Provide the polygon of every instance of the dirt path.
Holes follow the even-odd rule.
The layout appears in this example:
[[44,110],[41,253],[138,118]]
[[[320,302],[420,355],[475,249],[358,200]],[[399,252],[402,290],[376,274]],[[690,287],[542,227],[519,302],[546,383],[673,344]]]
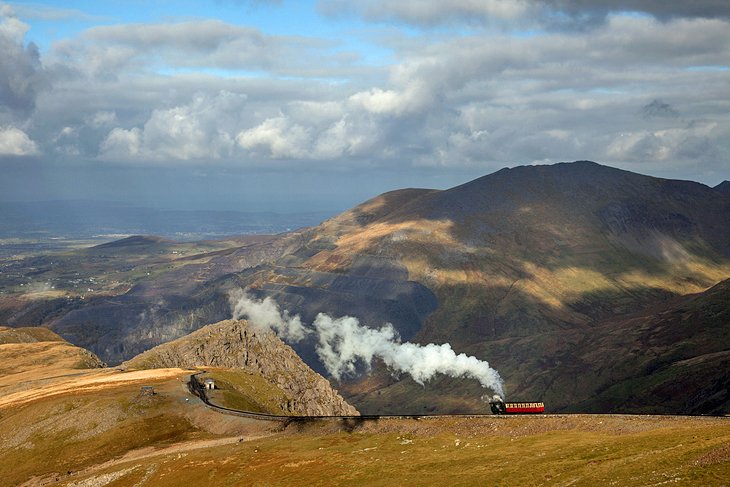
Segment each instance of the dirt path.
[[107,369],[94,369],[85,374],[70,376],[50,384],[41,385],[36,388],[8,394],[0,397],[0,409],[5,407],[16,406],[41,399],[62,394],[95,392],[99,390],[137,382],[151,382],[178,377],[190,373],[182,369],[172,368],[168,369],[158,369],[123,372]]
[[[192,450],[209,448],[251,441],[275,435],[275,431],[264,434],[247,436],[236,436],[205,440],[194,440],[177,443],[163,448],[146,447],[130,451],[120,457],[95,465],[86,468],[80,471],[64,475],[53,474],[45,477],[30,479],[19,487],[42,487],[59,481],[68,482],[77,479],[81,480],[93,474],[129,463],[156,457],[187,452]],[[95,485],[93,484],[104,485],[105,481],[95,482],[92,476],[82,484]]]

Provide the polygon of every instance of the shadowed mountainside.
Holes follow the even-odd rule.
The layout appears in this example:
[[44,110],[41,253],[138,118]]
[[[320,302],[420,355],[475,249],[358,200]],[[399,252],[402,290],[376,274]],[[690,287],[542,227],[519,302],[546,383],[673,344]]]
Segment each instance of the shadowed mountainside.
[[[512,397],[527,398],[538,397],[545,402],[549,412],[620,412],[677,414],[730,414],[730,278],[702,293],[677,297],[639,312],[601,321],[587,329],[566,329],[475,344],[465,349],[467,353],[488,357],[493,364],[501,364],[499,372],[517,387],[508,391]],[[441,379],[424,389],[408,380],[396,381],[383,369],[379,369],[365,381],[348,384],[343,391],[350,401],[375,410],[392,408],[420,391],[422,397],[430,389],[437,390],[448,399],[437,398],[423,410],[428,412],[437,404],[441,410],[480,407],[479,397],[482,392],[477,383],[456,388],[453,380]]]
[[730,181],[726,180],[714,187],[715,190],[727,193],[730,193]]
[[[455,349],[486,359],[505,376],[507,391],[517,400],[543,396],[547,390],[528,386],[537,376],[553,377],[545,366],[536,368],[531,357],[541,355],[540,344],[520,350],[511,348],[520,339],[572,330],[582,336],[612,318],[636,312],[684,294],[700,292],[730,275],[730,198],[702,184],[644,176],[588,162],[505,169],[447,191],[405,190],[383,194],[303,234],[312,257],[267,270],[268,274],[253,284],[262,295],[272,296],[292,313],[306,308],[291,297],[317,273],[350,277],[362,274],[361,261],[370,259],[405,268],[409,279],[431,290],[439,304],[418,329],[398,327],[403,338],[420,342],[450,342]],[[373,412],[398,408],[416,412],[484,408],[477,385],[445,378],[423,388],[406,377],[396,380],[382,373],[355,379],[340,387],[362,411]],[[369,326],[380,326],[388,318],[378,321],[343,306],[335,314],[356,316]],[[573,407],[580,390],[556,401],[555,407]],[[569,345],[568,356],[581,356],[580,343]],[[580,366],[602,370],[606,364],[582,361]],[[574,381],[574,377],[563,377],[554,386],[560,391],[560,381]],[[285,275],[287,286],[274,285]],[[618,350],[617,361],[629,359]],[[312,361],[305,349],[301,355]]]

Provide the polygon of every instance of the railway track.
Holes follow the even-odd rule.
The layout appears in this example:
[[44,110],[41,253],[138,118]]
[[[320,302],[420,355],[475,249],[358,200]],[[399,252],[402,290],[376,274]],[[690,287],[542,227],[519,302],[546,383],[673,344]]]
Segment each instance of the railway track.
[[[205,374],[205,370],[191,375],[187,385],[190,392],[197,397],[210,409],[225,414],[261,420],[287,423],[306,422],[316,420],[328,420],[361,421],[385,419],[418,419],[441,418],[497,418],[524,417],[524,415],[505,415],[488,413],[480,414],[476,413],[440,414],[390,414],[368,415],[337,415],[301,416],[279,415],[246,411],[228,408],[214,404],[208,398],[204,388],[197,379],[197,375]],[[730,420],[730,416],[694,415],[659,414],[633,414],[611,413],[611,417],[674,417],[678,418],[689,417],[725,421]],[[575,416],[575,413],[543,414],[531,414],[530,417],[551,418],[558,417]],[[577,413],[588,416],[602,416],[602,413]]]
[[390,414],[368,415],[332,415],[310,416],[300,416],[280,415],[239,410],[228,408],[212,403],[207,396],[203,385],[197,380],[197,376],[206,372],[196,372],[191,375],[188,384],[188,388],[191,393],[199,398],[207,407],[220,413],[261,420],[291,423],[296,422],[306,422],[314,420],[344,420],[359,421],[385,419],[418,419],[438,417],[462,417],[467,418],[472,417],[476,418],[483,417],[494,417],[494,414]]

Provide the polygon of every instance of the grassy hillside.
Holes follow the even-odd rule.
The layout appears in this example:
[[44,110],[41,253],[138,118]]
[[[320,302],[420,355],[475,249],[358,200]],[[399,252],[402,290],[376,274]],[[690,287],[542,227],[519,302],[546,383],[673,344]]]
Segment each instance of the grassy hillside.
[[[218,415],[205,408],[201,402],[189,394],[186,385],[190,372],[179,369],[162,369],[124,373],[99,367],[101,362],[86,359],[93,356],[88,352],[63,341],[39,341],[41,342],[0,344],[0,471],[1,485],[42,485],[76,475],[90,467],[107,465],[122,458],[138,458],[158,449],[174,445],[181,451],[237,441],[243,436],[266,432],[269,425],[259,425],[245,419]],[[23,330],[26,335],[48,338],[47,334],[38,330]],[[154,388],[154,395],[143,394],[142,386]]]
[[180,451],[172,445],[150,456],[91,466],[85,471],[62,477],[59,485],[77,485],[81,482],[99,486],[114,479],[116,485],[143,485],[170,486],[199,482],[209,485],[401,485],[410,486],[471,485],[652,485],[668,483],[675,485],[723,485],[730,474],[730,424],[725,420],[647,417],[574,416],[570,417],[535,418],[390,420],[353,425],[322,423],[287,428],[285,432],[251,441]]
[[78,375],[82,370],[103,368],[105,364],[97,357],[88,351],[70,344],[51,331],[43,328],[15,328],[0,327],[0,393],[8,394],[17,389],[23,390],[40,381],[49,384],[68,376]]
[[0,326],[0,344],[17,343],[50,342],[65,342],[65,340],[57,334],[48,329],[39,327],[27,327],[13,328]]
[[[52,364],[26,370],[37,373],[0,397],[0,477],[4,486],[29,485],[98,486],[104,485],[177,486],[195,482],[210,485],[418,485],[606,485],[651,485],[667,483],[682,485],[722,485],[730,475],[730,422],[727,418],[585,415],[522,417],[462,417],[458,418],[313,420],[285,423],[260,421],[214,413],[188,392],[185,382],[191,372],[179,369],[159,369],[125,372],[103,369],[52,370]],[[225,395],[228,389],[257,390],[256,379],[218,369],[209,371],[224,388],[216,392]],[[25,343],[29,355],[43,356],[47,342]],[[141,387],[154,387],[155,395],[143,394]],[[261,396],[248,398],[261,402]]]
[[249,371],[234,369],[213,369],[207,368],[206,373],[199,376],[201,381],[211,378],[215,381],[216,389],[207,392],[210,401],[217,405],[233,409],[272,414],[297,414],[281,408],[293,399],[284,392],[284,391],[267,380],[260,375]]

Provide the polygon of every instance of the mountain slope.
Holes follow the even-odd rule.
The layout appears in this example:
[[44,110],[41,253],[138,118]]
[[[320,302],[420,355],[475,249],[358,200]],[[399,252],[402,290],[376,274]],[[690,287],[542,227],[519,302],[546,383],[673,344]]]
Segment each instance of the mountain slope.
[[518,337],[478,346],[479,351],[506,365],[501,371],[518,385],[511,393],[519,397],[541,397],[552,411],[621,412],[703,414],[730,414],[730,280],[726,280],[702,293],[678,297],[640,312],[605,320],[585,330],[579,329],[558,330],[526,337]]
[[[601,361],[580,361],[586,341],[562,333],[569,332],[580,338],[614,319],[638,313],[684,295],[702,292],[730,276],[730,194],[698,183],[655,178],[583,161],[545,166],[526,166],[502,170],[448,190],[406,189],[383,194],[313,228],[171,260],[137,263],[113,246],[102,251],[132,267],[133,285],[120,291],[73,300],[44,301],[28,312],[15,308],[13,325],[40,322],[72,341],[92,350],[111,363],[117,363],[153,346],[231,316],[229,293],[246,287],[254,297],[272,297],[283,308],[311,323],[320,311],[335,316],[352,315],[371,328],[392,322],[404,341],[450,343],[454,349],[488,360],[505,378],[507,392],[515,399],[530,399],[554,389],[551,400],[572,390],[592,391],[590,381],[550,374],[550,362],[537,368],[529,354],[540,355],[540,346],[557,347],[553,342],[543,343],[535,337],[549,337],[560,345],[565,363],[582,363],[591,378],[606,366]],[[363,411],[461,411],[483,408],[477,383],[442,378],[424,388],[404,376],[396,380],[377,367],[372,376],[351,378],[339,386]],[[325,371],[314,351],[315,340],[305,340],[294,347],[303,360],[318,372]],[[604,346],[611,350],[619,336],[608,337]],[[559,399],[556,403],[565,408],[577,401]],[[554,383],[553,388],[535,386],[538,380]],[[522,339],[537,349],[520,348]]]
[[[445,191],[408,190],[385,193],[303,234],[309,253],[296,259],[280,260],[251,283],[260,296],[272,296],[292,313],[301,313],[307,321],[313,318],[307,293],[317,275],[318,309],[338,315],[354,315],[370,326],[393,322],[403,338],[420,342],[451,343],[455,349],[476,354],[503,372],[508,391],[537,392],[527,387],[530,374],[539,375],[539,370],[523,370],[524,355],[493,352],[511,340],[565,330],[587,331],[609,318],[635,312],[683,294],[700,292],[730,276],[730,198],[701,184],[648,177],[584,161],[576,163],[506,169]],[[395,382],[381,374],[380,379],[362,378],[341,386],[362,410],[375,412],[395,406],[419,412],[437,405],[437,410],[477,407],[479,391],[472,383],[440,380],[438,387],[423,388],[405,378]],[[322,276],[337,276],[332,282],[345,282],[367,275],[386,275],[389,269],[401,269],[400,280],[429,289],[439,306],[426,319],[403,321],[384,305],[362,314],[357,302],[374,293],[370,287],[361,287],[362,296],[346,295],[353,305],[340,301],[341,289],[327,282]],[[318,360],[307,349],[296,349],[315,368]],[[445,388],[458,400],[445,404],[439,390]],[[417,305],[423,301],[391,293],[394,298]],[[394,387],[402,389],[393,402],[389,393]]]
[[727,193],[730,193],[730,181],[726,180],[714,187],[715,190]]
[[17,328],[5,327],[0,326],[0,345],[4,344],[15,343],[55,342],[66,342],[63,338],[49,329],[38,327],[21,327]]
[[637,411],[672,413],[677,412],[692,414],[730,414],[730,280],[726,280],[702,293],[680,297],[636,315],[609,320],[590,333],[590,343],[583,349],[595,351],[585,356],[586,362],[600,363],[610,374],[602,380],[595,378],[596,393],[577,404],[578,409],[586,411]]
[[22,328],[0,327],[0,392],[6,394],[21,385],[21,389],[27,388],[30,383],[41,380],[48,384],[65,375],[79,374],[79,370],[103,368],[105,364],[93,353],[69,343],[53,332],[47,329],[30,327]]
[[358,412],[343,400],[324,378],[314,372],[298,357],[294,351],[271,332],[253,328],[245,321],[228,320],[203,327],[189,335],[151,349],[123,364],[127,369],[216,367],[241,370],[250,374],[259,375],[271,385],[283,391],[284,397],[281,403],[280,414],[318,415],[354,415]]

